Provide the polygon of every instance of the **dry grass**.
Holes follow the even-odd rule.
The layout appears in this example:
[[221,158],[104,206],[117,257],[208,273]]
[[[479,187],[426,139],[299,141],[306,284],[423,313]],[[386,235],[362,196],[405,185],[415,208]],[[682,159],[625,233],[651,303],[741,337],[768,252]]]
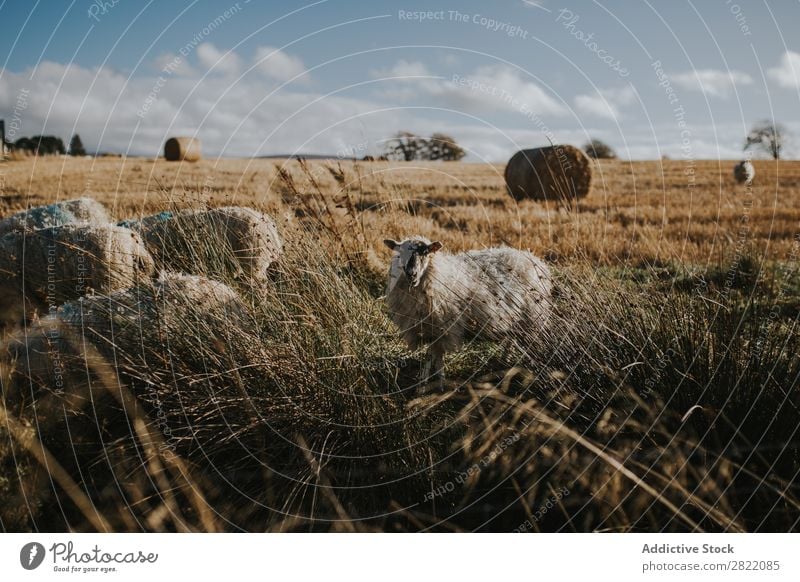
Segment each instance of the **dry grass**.
[[[93,316],[107,322],[88,330],[32,328],[6,339],[0,365],[4,418],[0,425],[0,496],[13,501],[0,510],[2,529],[166,531],[522,530],[527,531],[794,531],[800,526],[799,314],[797,164],[760,165],[753,195],[734,185],[729,164],[698,163],[694,192],[687,192],[683,163],[641,163],[603,162],[594,192],[571,211],[508,199],[499,168],[462,164],[313,164],[232,161],[178,165],[132,160],[17,162],[3,167],[14,211],[37,195],[36,203],[84,194],[86,176],[92,176],[90,189],[121,218],[175,206],[251,204],[278,217],[287,249],[264,287],[253,288],[239,280],[223,281],[239,291],[247,308],[248,325],[232,325],[224,312],[198,318],[191,308],[164,324],[143,324],[155,315],[96,300]],[[446,360],[449,389],[439,394],[415,383],[422,354],[407,352],[384,313],[381,290],[385,258],[379,240],[414,232],[444,240],[453,250],[502,243],[528,247],[555,262],[559,291],[555,324],[543,335],[518,332],[516,352],[477,341]],[[26,365],[31,348],[46,360],[37,370]],[[64,390],[53,387],[55,364],[63,367]],[[131,296],[148,296],[146,285]]]
[[745,240],[768,259],[787,257],[800,220],[800,162],[755,161],[757,179],[751,192],[734,182],[731,161],[703,161],[692,164],[680,161],[645,162],[599,161],[591,194],[570,211],[532,201],[515,203],[505,191],[502,166],[455,163],[345,162],[309,162],[310,175],[295,161],[251,160],[205,160],[189,165],[133,158],[84,160],[32,160],[3,164],[5,190],[0,211],[5,214],[33,205],[89,194],[108,205],[118,218],[155,213],[165,208],[165,189],[176,204],[245,205],[263,209],[280,219],[294,214],[300,203],[287,193],[277,169],[284,168],[294,177],[300,191],[318,198],[318,189],[331,202],[339,203],[345,189],[354,192],[369,245],[385,259],[381,243],[385,234],[425,233],[430,238],[440,238],[453,250],[505,244],[530,249],[540,255],[572,262],[579,259],[602,265],[686,263],[710,264],[730,255],[740,240],[743,216],[747,217]]

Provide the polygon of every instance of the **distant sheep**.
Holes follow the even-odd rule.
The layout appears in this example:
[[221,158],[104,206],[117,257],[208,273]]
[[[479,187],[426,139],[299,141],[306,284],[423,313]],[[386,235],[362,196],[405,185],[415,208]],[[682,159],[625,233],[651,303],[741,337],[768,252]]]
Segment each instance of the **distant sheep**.
[[400,328],[403,338],[412,350],[428,344],[430,357],[425,374],[442,372],[444,353],[460,347],[466,339],[478,337],[498,341],[509,339],[516,333],[535,333],[545,327],[549,319],[552,284],[549,268],[531,253],[504,247],[465,252],[457,255],[439,252],[443,244],[420,237],[414,237],[401,242],[385,239],[386,246],[395,252],[390,267],[386,298],[390,318]]
[[31,208],[17,213],[0,221],[0,236],[13,232],[24,230],[35,230],[72,224],[107,224],[112,221],[104,206],[92,198],[80,198],[55,203],[48,205]]
[[28,232],[12,232],[0,238],[0,285],[8,292],[24,293],[25,298],[35,306],[53,306],[79,297],[89,292],[106,293],[129,287],[154,273],[154,262],[138,234],[127,229],[113,225],[85,226],[71,224]]
[[733,172],[736,182],[740,184],[751,185],[755,176],[755,168],[749,160],[743,160],[736,165]]
[[187,210],[175,213],[165,212],[136,221],[124,221],[119,224],[132,229],[141,234],[159,269],[188,272],[226,279],[243,277],[258,284],[265,280],[269,266],[278,259],[282,251],[282,242],[274,222],[271,218],[250,208],[240,207],[223,207],[204,211]]

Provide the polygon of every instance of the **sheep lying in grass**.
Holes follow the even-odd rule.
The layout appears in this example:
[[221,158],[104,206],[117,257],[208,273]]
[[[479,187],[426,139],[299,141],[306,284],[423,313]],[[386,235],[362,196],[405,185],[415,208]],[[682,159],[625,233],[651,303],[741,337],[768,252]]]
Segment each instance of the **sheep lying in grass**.
[[751,185],[755,176],[755,168],[749,160],[743,160],[734,167],[734,177],[738,184],[742,184]]
[[[32,391],[44,398],[37,398],[37,411],[48,416],[41,421],[50,424],[64,421],[64,406],[79,410],[91,402],[91,415],[98,413],[95,408],[100,386],[108,384],[108,377],[97,376],[104,369],[118,375],[146,401],[165,404],[167,398],[176,415],[188,401],[202,402],[211,409],[227,406],[233,397],[214,404],[204,390],[214,390],[218,384],[201,382],[207,377],[212,379],[258,361],[260,347],[255,321],[237,293],[222,283],[198,276],[163,272],[155,279],[148,279],[133,287],[106,294],[88,295],[64,304],[47,316],[34,321],[25,329],[7,336],[6,345],[11,374],[2,394],[9,402],[20,403],[30,399]],[[57,399],[43,397],[54,389],[61,394]],[[93,399],[89,394],[90,385],[95,386]],[[214,427],[219,438],[219,426]]]
[[154,270],[154,263],[138,234],[127,229],[111,225],[85,226],[71,224],[39,230],[9,233],[0,239],[0,285],[6,293],[6,300],[29,301],[32,307],[50,307],[79,297],[90,291],[105,293],[129,287],[150,276]]
[[17,369],[23,378],[34,380],[36,384],[52,388],[60,382],[80,385],[87,377],[88,355],[83,353],[85,339],[98,350],[99,362],[114,363],[122,370],[137,378],[150,373],[164,373],[168,386],[175,366],[187,363],[200,354],[200,369],[207,369],[213,357],[226,361],[236,349],[237,356],[253,347],[254,323],[238,294],[222,283],[198,276],[163,272],[155,279],[149,279],[136,286],[104,294],[87,295],[61,305],[58,309],[32,323],[25,331],[9,337],[12,359],[19,362]]
[[188,210],[176,213],[165,212],[136,221],[124,221],[119,224],[137,231],[141,234],[159,269],[188,272],[210,276],[227,280],[242,277],[257,284],[265,280],[268,267],[279,257],[282,251],[282,242],[272,219],[250,208],[242,207],[224,207],[203,211]]
[[54,203],[49,205],[31,208],[17,213],[0,221],[0,236],[13,232],[24,230],[35,230],[72,224],[106,224],[112,221],[104,206],[92,198],[81,198]]
[[232,332],[251,329],[248,311],[238,294],[225,284],[200,276],[179,273],[161,272],[155,280],[143,282],[139,286],[104,295],[91,295],[63,305],[58,310],[59,321],[79,331],[83,329],[89,337],[114,344],[123,351],[141,353],[143,337],[161,338],[165,345],[147,345],[157,353],[163,353],[170,343],[176,348],[186,341],[208,342],[213,334],[207,332],[212,328],[224,333],[229,326]]
[[390,267],[386,296],[390,318],[401,330],[403,338],[412,350],[429,345],[429,360],[424,373],[427,378],[431,371],[436,375],[441,375],[444,354],[461,346],[466,339],[477,338],[502,341],[535,333],[545,327],[549,317],[552,283],[549,269],[541,260],[530,253],[505,247],[466,252],[456,255],[440,252],[443,244],[421,237],[414,237],[401,242],[385,239],[386,246],[395,252]]

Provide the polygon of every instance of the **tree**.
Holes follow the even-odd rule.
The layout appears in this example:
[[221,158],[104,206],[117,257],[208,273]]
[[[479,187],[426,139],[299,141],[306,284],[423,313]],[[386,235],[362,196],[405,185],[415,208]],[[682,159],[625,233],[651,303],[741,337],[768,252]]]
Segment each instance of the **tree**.
[[598,139],[592,139],[584,145],[583,148],[588,157],[595,159],[616,159],[617,156],[613,148],[604,142]]
[[406,161],[421,160],[431,160],[458,161],[467,154],[456,142],[452,137],[441,133],[434,133],[429,139],[406,131],[401,131],[387,143],[386,156],[390,159]]
[[423,150],[427,149],[427,144],[425,139],[405,130],[397,133],[395,137],[387,143],[387,156],[391,159],[406,161],[411,161],[424,158]]
[[775,160],[780,159],[786,140],[786,130],[782,125],[766,120],[755,125],[747,136],[743,150],[746,151],[752,147],[760,148],[766,152]]
[[37,155],[65,154],[66,151],[63,142],[60,137],[50,136],[35,136],[31,138],[24,137],[17,140],[14,145],[15,149],[25,150]]
[[458,161],[463,158],[466,154],[465,150],[457,144],[453,138],[445,134],[439,133],[434,133],[428,141],[428,159],[433,160],[454,161]]
[[81,156],[81,157],[86,155],[86,151],[78,134],[74,134],[70,142],[69,151],[69,156]]

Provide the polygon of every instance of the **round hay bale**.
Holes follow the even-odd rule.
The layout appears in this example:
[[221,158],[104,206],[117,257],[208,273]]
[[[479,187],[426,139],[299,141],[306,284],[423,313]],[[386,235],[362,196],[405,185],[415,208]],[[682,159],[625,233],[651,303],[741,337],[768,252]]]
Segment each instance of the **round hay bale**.
[[226,280],[244,278],[259,285],[266,280],[268,267],[282,254],[282,242],[274,221],[269,217],[250,208],[242,207],[223,207],[204,211],[188,210],[175,213],[165,212],[133,222],[129,221],[124,223],[141,234],[159,269],[188,272]]
[[90,292],[107,293],[130,287],[154,273],[154,263],[139,234],[128,229],[112,225],[88,226],[70,224],[30,232],[26,231],[10,233],[0,239],[0,285],[6,289],[24,293],[24,299],[43,306],[58,305]]
[[592,163],[583,151],[575,147],[567,145],[552,146],[522,150],[513,155],[505,168],[505,178],[508,192],[516,200],[530,199],[537,200],[568,201],[585,197],[591,189],[592,175]]
[[198,161],[201,157],[201,144],[199,139],[191,137],[172,137],[167,140],[164,147],[164,154],[167,161],[186,161],[191,162]]
[[35,230],[72,224],[108,224],[111,219],[105,207],[94,199],[84,197],[32,208],[19,212],[0,221],[0,236],[13,232],[24,230]]

